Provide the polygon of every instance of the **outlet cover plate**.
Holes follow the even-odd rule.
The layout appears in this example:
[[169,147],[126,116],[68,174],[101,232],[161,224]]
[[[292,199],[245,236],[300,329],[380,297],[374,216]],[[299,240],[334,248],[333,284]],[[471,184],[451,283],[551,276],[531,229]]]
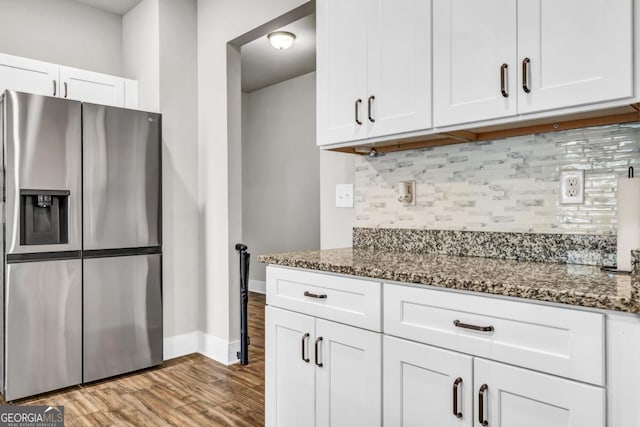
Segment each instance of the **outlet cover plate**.
[[335,193],[336,197],[336,201],[335,204],[336,208],[353,208],[354,204],[354,198],[353,196],[354,192],[353,188],[353,184],[336,184],[336,189]]
[[584,189],[585,175],[583,170],[568,170],[560,172],[560,203],[564,205],[577,205],[584,204]]

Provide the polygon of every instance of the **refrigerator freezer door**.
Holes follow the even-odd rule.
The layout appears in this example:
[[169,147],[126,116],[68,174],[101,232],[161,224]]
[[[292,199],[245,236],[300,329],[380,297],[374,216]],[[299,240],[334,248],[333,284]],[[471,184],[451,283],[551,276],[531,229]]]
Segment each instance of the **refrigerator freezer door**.
[[84,250],[161,246],[161,241],[161,164],[161,116],[157,114],[84,103],[83,107],[84,215]]
[[6,335],[5,340],[6,362],[6,397],[8,401],[81,383],[82,379],[82,283],[81,260],[74,260],[31,262],[7,264],[6,287]]
[[84,383],[148,367],[162,363],[163,359],[162,303],[161,290],[161,255],[139,255],[131,256],[84,259]]
[[[4,141],[6,176],[6,250],[8,254],[63,251],[75,251],[81,249],[81,119],[81,102],[10,91],[6,91],[5,100],[5,137]],[[21,243],[21,207],[24,201],[21,197],[21,190],[41,190],[47,192],[68,193],[64,207],[66,211],[65,222],[62,227],[65,231],[65,237],[55,244],[39,244],[27,245]]]

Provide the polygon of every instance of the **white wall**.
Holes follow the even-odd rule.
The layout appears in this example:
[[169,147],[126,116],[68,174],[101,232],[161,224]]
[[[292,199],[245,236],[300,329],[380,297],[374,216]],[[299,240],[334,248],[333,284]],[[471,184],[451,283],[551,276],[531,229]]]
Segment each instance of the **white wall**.
[[197,330],[199,326],[198,302],[200,298],[201,278],[200,270],[203,260],[199,259],[200,233],[199,228],[197,134],[197,4],[196,0],[160,0],[160,109],[163,115],[163,142],[164,208],[163,212],[165,303],[165,335],[178,335]]
[[144,0],[122,17],[122,34],[123,76],[139,81],[139,109],[150,111],[160,111],[160,0]]
[[0,52],[88,70],[117,75],[121,75],[122,39],[122,21],[120,15],[99,10],[71,0],[0,0]]
[[352,247],[352,234],[354,223],[354,208],[335,208],[335,184],[354,184],[354,166],[355,156],[351,154],[327,151],[320,151],[320,201],[321,223],[321,249]]
[[315,71],[250,93],[243,96],[242,151],[242,198],[243,205],[242,222],[243,242],[248,245],[251,253],[250,279],[265,282],[265,266],[257,261],[257,254],[316,249],[320,247],[320,189],[319,151],[316,145]]
[[[220,346],[227,345],[231,355],[231,345],[239,338],[237,256],[234,249],[235,239],[241,236],[241,224],[236,220],[241,214],[241,203],[230,192],[231,183],[241,183],[241,171],[229,169],[229,160],[240,158],[239,138],[234,138],[235,144],[230,144],[229,123],[240,123],[240,91],[227,92],[228,57],[239,62],[239,55],[229,54],[227,47],[228,42],[281,15],[305,3],[300,0],[243,1],[231,0],[198,0],[198,101],[199,181],[200,199],[204,213],[203,224],[205,268],[204,318],[202,328],[206,334],[215,337]],[[233,110],[229,116],[229,105],[233,106]]]
[[199,317],[199,301],[202,293],[200,268],[205,261],[200,258],[200,244],[197,161],[197,0],[145,0],[123,17],[123,29],[125,45],[124,68],[130,76],[139,80],[141,109],[160,111],[163,115],[163,285],[165,358],[202,350],[198,343]]

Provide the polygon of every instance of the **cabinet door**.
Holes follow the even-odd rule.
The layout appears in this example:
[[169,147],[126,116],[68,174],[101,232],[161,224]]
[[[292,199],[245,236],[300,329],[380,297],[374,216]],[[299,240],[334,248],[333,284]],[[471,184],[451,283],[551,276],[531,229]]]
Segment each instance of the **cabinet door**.
[[266,320],[265,336],[266,342],[265,403],[265,421],[267,427],[283,427],[314,426],[315,420],[315,373],[313,361],[313,350],[315,318],[267,306],[265,310]]
[[[523,113],[567,107],[633,96],[633,0],[527,0],[518,2],[518,74],[519,112]],[[527,82],[523,81],[523,61],[529,59]],[[527,84],[530,89],[529,94],[524,91],[523,84]]]
[[[517,102],[516,83],[516,1],[510,0],[433,0],[433,57],[435,58],[433,72],[434,126],[441,126],[516,115]],[[503,95],[501,87],[503,73],[505,91]],[[503,69],[504,63],[508,67]]]
[[66,67],[60,67],[60,80],[61,84],[60,95],[65,98],[86,102],[121,107],[125,106],[125,88],[124,79],[114,76]]
[[380,0],[369,7],[368,46],[368,72],[367,115],[368,137],[388,135],[429,128],[431,124],[431,0]]
[[[317,349],[316,360],[316,427],[345,427],[362,426],[373,427],[381,425],[381,400],[382,382],[381,373],[382,347],[381,334],[323,320],[317,318],[316,323]],[[299,422],[298,425],[312,425]]]
[[473,426],[472,369],[472,357],[396,338],[385,336],[383,341],[384,355],[383,375],[384,389],[384,426],[420,427],[425,425],[444,427],[469,427]]
[[59,90],[58,85],[58,77],[59,68],[57,65],[4,54],[0,54],[0,93],[7,89],[12,90],[40,95],[54,96],[58,95]]
[[370,0],[318,0],[317,5],[317,135],[317,144],[322,145],[366,138],[367,70],[367,10],[372,7]]
[[[605,427],[605,393],[603,388],[589,385],[481,359],[474,359],[474,387],[477,394],[475,424],[479,427],[480,405],[483,404],[482,420],[487,420],[490,427]],[[480,390],[484,384],[487,388],[480,399]]]

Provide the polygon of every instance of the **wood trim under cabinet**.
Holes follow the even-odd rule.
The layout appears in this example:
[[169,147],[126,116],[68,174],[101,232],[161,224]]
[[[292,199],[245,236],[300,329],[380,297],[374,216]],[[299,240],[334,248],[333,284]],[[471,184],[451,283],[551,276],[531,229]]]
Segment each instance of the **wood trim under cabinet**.
[[373,147],[379,153],[393,152],[457,144],[469,142],[502,139],[510,137],[575,129],[598,126],[636,122],[640,122],[640,104],[633,104],[628,107],[631,112],[611,114],[611,110],[598,113],[591,117],[576,118],[576,116],[568,116],[560,119],[554,118],[529,122],[522,122],[506,124],[502,127],[495,127],[466,130],[460,130],[429,135],[426,139],[397,141],[390,141],[367,145],[333,148],[328,151],[344,152],[353,154],[366,155]]

